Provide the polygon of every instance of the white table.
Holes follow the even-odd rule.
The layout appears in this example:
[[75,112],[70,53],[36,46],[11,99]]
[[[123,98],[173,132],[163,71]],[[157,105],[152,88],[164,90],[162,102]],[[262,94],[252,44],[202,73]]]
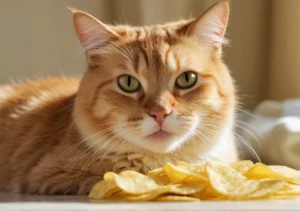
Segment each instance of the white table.
[[300,210],[300,199],[294,200],[283,200],[245,201],[235,202],[231,201],[227,202],[196,202],[190,203],[174,202],[170,203],[162,202],[140,203],[114,203],[110,202],[96,203],[90,202],[87,197],[69,196],[40,196],[24,195],[4,193],[0,193],[0,210],[6,211],[13,210],[37,210],[41,211],[50,210],[57,210],[62,211],[66,210],[79,211],[127,211],[151,210],[174,211],[180,210],[184,211],[205,210],[270,210],[274,211],[277,210],[287,211],[294,210]]

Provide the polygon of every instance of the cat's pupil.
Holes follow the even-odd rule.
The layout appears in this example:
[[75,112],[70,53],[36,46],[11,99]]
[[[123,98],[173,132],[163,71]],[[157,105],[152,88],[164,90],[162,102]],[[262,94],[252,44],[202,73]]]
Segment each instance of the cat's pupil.
[[128,75],[127,82],[128,87],[132,86],[131,85],[131,77],[129,76]]
[[185,73],[185,79],[187,83],[189,81],[189,77],[188,73]]

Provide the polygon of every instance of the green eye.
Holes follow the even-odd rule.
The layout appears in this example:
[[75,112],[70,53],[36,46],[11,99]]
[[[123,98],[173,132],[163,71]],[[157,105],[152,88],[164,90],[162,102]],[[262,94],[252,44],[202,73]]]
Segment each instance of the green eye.
[[132,76],[128,75],[123,75],[118,78],[118,84],[121,89],[126,92],[130,92],[129,93],[137,91],[140,87],[140,84],[138,80]]
[[190,88],[195,85],[197,81],[197,77],[196,73],[189,71],[187,72],[185,72],[180,75],[179,76],[176,80],[176,85],[177,87],[182,89],[186,89]]

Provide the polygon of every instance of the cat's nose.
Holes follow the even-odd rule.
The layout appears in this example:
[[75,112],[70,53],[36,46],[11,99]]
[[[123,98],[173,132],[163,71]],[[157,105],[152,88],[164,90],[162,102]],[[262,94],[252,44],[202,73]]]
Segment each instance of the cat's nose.
[[159,124],[160,125],[162,125],[163,122],[166,117],[170,114],[171,114],[172,110],[168,110],[170,109],[166,110],[156,110],[148,112],[150,116],[154,118]]

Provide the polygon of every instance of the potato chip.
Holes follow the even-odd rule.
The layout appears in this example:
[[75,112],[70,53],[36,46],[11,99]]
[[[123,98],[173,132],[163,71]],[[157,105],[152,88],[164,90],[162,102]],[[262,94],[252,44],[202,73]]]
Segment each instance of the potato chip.
[[[197,193],[193,194],[192,195],[192,196],[200,199],[201,200],[207,200],[205,199],[209,198],[213,196],[213,194],[207,190],[209,189],[213,190],[212,192],[214,191],[210,186],[209,184],[205,189]],[[220,195],[218,192],[217,195]]]
[[197,164],[190,164],[185,162],[179,161],[177,161],[176,164],[176,166],[181,167],[183,167],[189,170],[190,171],[195,172],[193,173],[198,173],[203,175],[204,172],[205,174],[205,165],[206,165],[205,163]]
[[104,180],[95,185],[89,195],[91,199],[123,200],[130,201],[181,201],[218,200],[229,200],[282,199],[300,197],[300,172],[285,166],[269,166],[259,163],[254,164],[250,161],[245,160],[229,164],[214,161],[201,164],[190,164],[185,162],[179,161],[175,165],[167,162],[163,167],[151,170],[146,175],[130,170],[119,173],[107,172],[104,176]]
[[177,161],[175,165],[178,166],[190,166],[194,164],[190,164],[182,161]]
[[260,163],[257,163],[254,165],[244,174],[247,178],[252,179],[279,179],[287,181],[287,182],[300,185],[300,172],[298,171],[285,166],[267,166]]
[[273,195],[269,198],[264,198],[267,199],[291,199],[299,197],[299,194],[298,196],[296,195]]
[[244,161],[238,161],[231,164],[230,163],[230,167],[234,168],[237,171],[242,174],[246,173],[250,168],[251,167],[254,165],[252,161],[246,160],[242,160]]
[[253,192],[249,194],[245,197],[243,197],[247,199],[258,198],[263,198],[268,197],[280,189],[284,186],[284,181],[278,180],[266,180],[262,181],[259,181],[259,184],[256,190]]
[[183,182],[188,183],[192,183],[207,182],[207,178],[203,175],[189,170],[189,169],[182,166],[176,166],[169,163],[167,163],[166,165],[165,163],[164,169],[166,174],[170,179],[172,182],[177,183],[181,183]]
[[167,175],[163,173],[163,174],[158,175],[154,176],[150,176],[157,184],[162,185],[167,185],[171,183],[170,179]]
[[112,179],[120,189],[125,192],[128,193],[137,195],[146,193],[159,187],[158,186],[158,185],[153,178],[152,178],[131,170],[122,172],[118,175],[109,171],[104,178],[105,181],[108,177],[111,181]]
[[120,191],[120,188],[113,183],[107,183],[107,182],[103,180],[94,185],[94,186],[92,190],[89,195],[90,198],[97,199],[105,198],[110,196],[119,191]]
[[249,179],[257,180],[269,178],[270,179],[282,179],[282,176],[279,175],[263,164],[259,163],[255,163],[245,174],[244,172],[244,176],[245,176]]
[[205,187],[205,185],[195,184],[173,184],[175,185],[162,186],[157,189],[154,190],[145,194],[137,196],[131,196],[125,197],[125,200],[134,201],[147,201],[152,200],[163,194],[167,193],[172,194],[185,195],[189,195],[202,191]]
[[[208,185],[210,186],[207,186],[206,190],[205,188],[206,196],[205,195],[206,199],[208,197],[219,197],[222,195],[215,189],[214,189],[212,185]],[[202,196],[203,198],[203,195]]]
[[175,201],[184,202],[182,201],[191,202],[196,202],[201,200],[199,199],[194,197],[188,196],[183,196],[171,195],[167,195],[165,196],[161,196],[157,198],[156,197],[156,201]]
[[223,164],[215,163],[211,162],[206,166],[209,179],[214,190],[215,190],[222,195],[233,197],[241,198],[245,197],[252,198],[257,198],[266,196],[271,194],[283,186],[283,182],[280,180],[265,180],[263,181],[249,180],[244,176],[235,170]]
[[164,173],[164,169],[162,166],[161,168],[157,168],[152,170],[147,173],[147,175],[154,176],[159,175],[163,173]]
[[300,186],[298,185],[293,184],[285,183],[283,187],[278,191],[277,190],[276,195],[300,195]]
[[294,169],[284,166],[280,166],[272,165],[267,167],[279,175],[287,181],[294,184],[300,185],[300,171],[298,171]]

